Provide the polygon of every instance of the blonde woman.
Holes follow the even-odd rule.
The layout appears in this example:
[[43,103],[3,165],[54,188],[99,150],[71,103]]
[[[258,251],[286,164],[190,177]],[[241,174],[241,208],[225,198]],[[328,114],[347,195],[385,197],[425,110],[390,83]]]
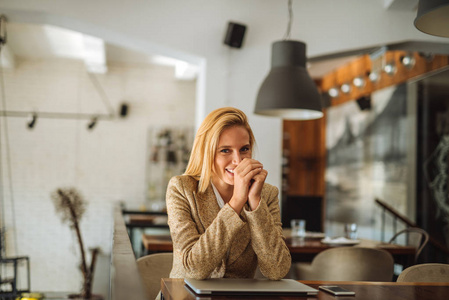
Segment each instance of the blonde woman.
[[215,110],[206,117],[196,134],[190,159],[184,175],[173,177],[168,186],[166,197],[170,230],[173,242],[173,266],[170,278],[254,278],[257,265],[264,276],[272,280],[279,280],[288,273],[291,263],[291,257],[283,238],[280,217],[280,212],[277,188],[266,183],[267,172],[262,163],[252,158],[252,153],[255,140],[245,114],[236,108],[228,107]]

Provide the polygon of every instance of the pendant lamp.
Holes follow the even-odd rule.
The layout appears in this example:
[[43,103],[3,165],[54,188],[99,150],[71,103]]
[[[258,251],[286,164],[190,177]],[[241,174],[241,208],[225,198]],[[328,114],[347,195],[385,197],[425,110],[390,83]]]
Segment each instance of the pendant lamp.
[[416,19],[414,20],[414,24],[417,29],[425,33],[432,35],[443,37],[449,37],[449,0],[420,0],[418,6],[418,10]]
[[[273,43],[272,47],[271,70],[263,82],[259,90],[256,102],[254,113],[261,115],[280,117],[284,119],[295,120],[309,120],[323,117],[321,101],[321,97],[314,82],[308,73],[306,67],[306,46],[303,42],[284,39]],[[289,11],[290,17],[286,37],[289,37],[290,33],[292,13],[291,6],[291,0],[289,0]]]
[[271,70],[263,82],[258,93],[255,110],[255,114],[280,117],[284,119],[297,120],[307,120],[320,118],[323,116],[321,102],[321,97],[314,82],[309,75],[305,66],[306,62],[305,50],[306,46],[303,42],[289,40],[283,41],[273,42],[272,51]]

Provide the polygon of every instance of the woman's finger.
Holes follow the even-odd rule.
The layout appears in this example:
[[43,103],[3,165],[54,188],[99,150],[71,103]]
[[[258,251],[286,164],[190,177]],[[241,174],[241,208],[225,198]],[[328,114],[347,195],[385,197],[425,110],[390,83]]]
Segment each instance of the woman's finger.
[[250,173],[251,171],[264,168],[263,167],[263,165],[259,162],[255,160],[248,160],[244,159],[234,170],[234,173],[236,173],[243,177],[244,177]]

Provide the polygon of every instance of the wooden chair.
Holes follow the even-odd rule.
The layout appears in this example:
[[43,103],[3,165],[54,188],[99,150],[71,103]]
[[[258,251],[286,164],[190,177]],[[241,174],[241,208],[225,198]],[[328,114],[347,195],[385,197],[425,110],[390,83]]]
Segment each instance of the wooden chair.
[[397,241],[400,236],[405,236],[407,245],[412,245],[416,247],[416,251],[414,261],[416,263],[419,256],[421,252],[426,245],[429,239],[429,237],[428,233],[424,230],[420,228],[412,227],[404,229],[398,232],[390,239],[389,243],[393,243]]
[[160,290],[161,286],[161,278],[168,278],[172,268],[173,260],[173,253],[158,253],[140,257],[137,261],[138,269],[142,279],[144,285],[147,291],[148,299],[154,300],[158,294]]
[[449,282],[449,264],[431,263],[425,264],[420,264],[412,266],[404,270],[398,277],[397,282]]
[[318,280],[341,281],[392,281],[394,261],[392,256],[389,252],[380,249],[359,247],[339,247],[325,250],[319,253],[313,260],[311,264],[299,263],[296,265],[297,280]]

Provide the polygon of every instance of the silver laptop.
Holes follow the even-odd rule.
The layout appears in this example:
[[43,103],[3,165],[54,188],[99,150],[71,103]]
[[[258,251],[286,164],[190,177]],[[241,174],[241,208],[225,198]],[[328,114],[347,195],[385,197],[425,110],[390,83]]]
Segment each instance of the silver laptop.
[[186,278],[184,281],[186,285],[196,294],[201,295],[273,295],[296,296],[300,296],[317,295],[318,290],[291,279],[283,279],[278,281],[274,281],[266,279],[234,279],[226,278],[199,280]]

